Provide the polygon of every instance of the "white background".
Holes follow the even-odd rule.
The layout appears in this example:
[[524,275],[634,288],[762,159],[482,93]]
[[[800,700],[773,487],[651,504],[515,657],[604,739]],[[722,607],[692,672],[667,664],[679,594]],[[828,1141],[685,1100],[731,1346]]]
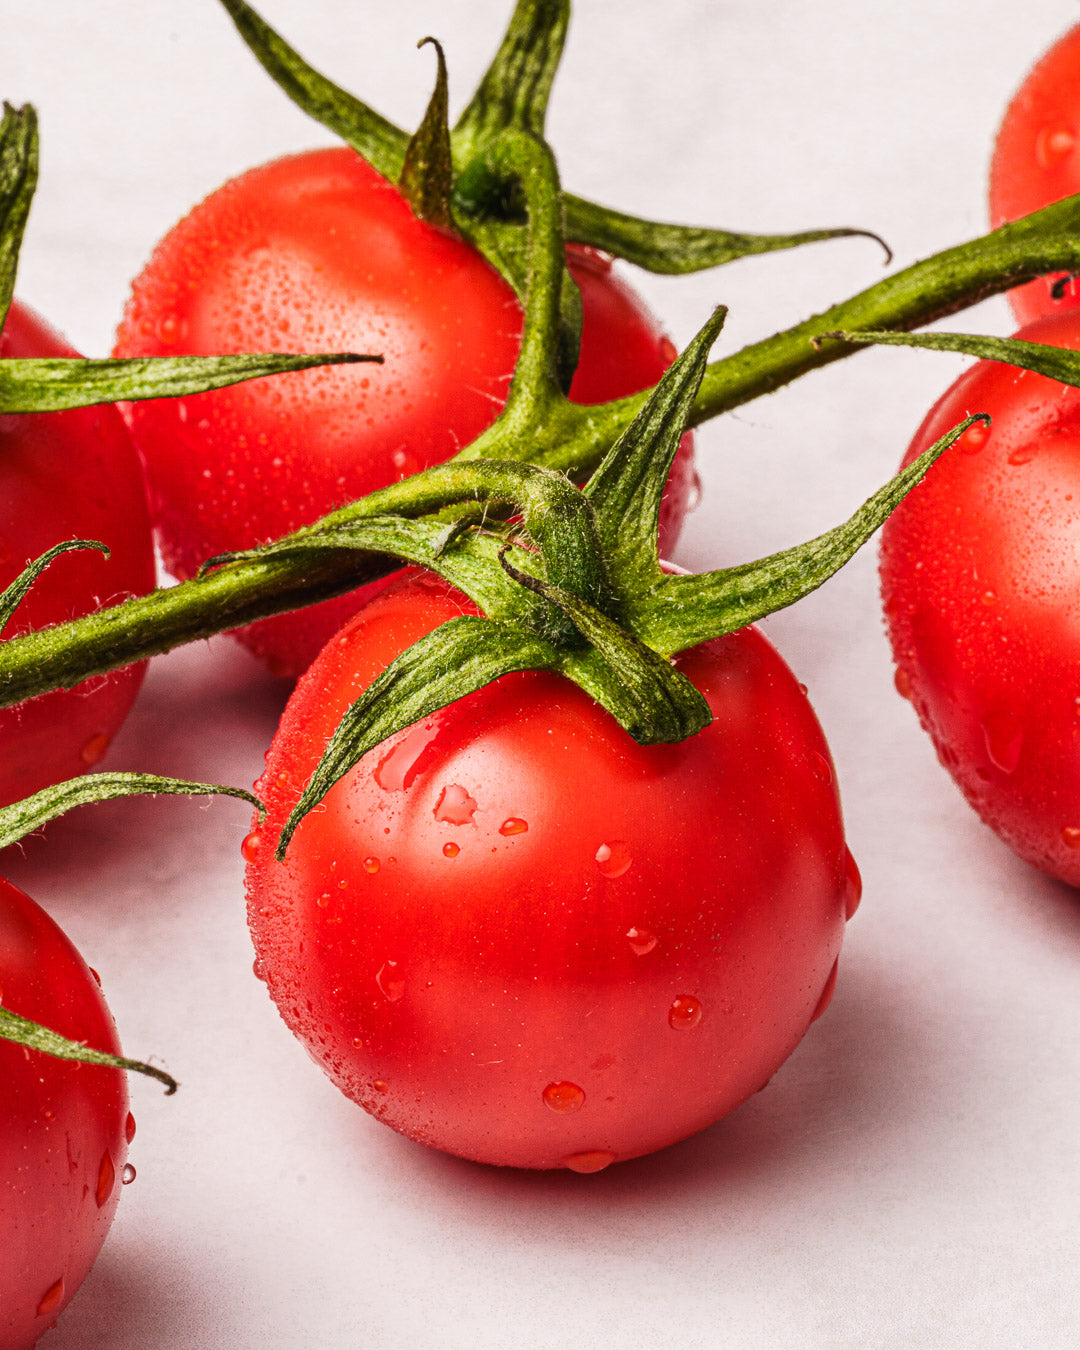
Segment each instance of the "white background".
[[[176,1098],[134,1081],[137,1174],[92,1276],[44,1345],[57,1350],[199,1350],[203,1347],[378,1350],[864,1347],[1072,1347],[1080,1343],[1076,1272],[1080,1171],[1080,907],[1074,893],[1018,863],[965,806],[892,683],[870,548],[822,591],[765,626],[809,688],[833,747],[866,899],[848,934],[835,1003],[765,1093],[697,1139],[595,1176],[518,1174],[462,1163],[397,1138],[338,1095],[287,1033],[251,971],[238,856],[247,814],[237,802],[139,801],[87,808],[52,827],[3,868],[58,918],[100,972],[129,1054],[156,1055],[184,1084]],[[901,265],[984,230],[985,172],[996,121],[1025,68],[1079,14],[1073,0],[814,0],[579,0],[549,125],[569,188],[630,210],[754,231],[856,223],[887,235]],[[24,250],[19,290],[88,354],[106,354],[131,279],[159,235],[204,194],[250,164],[330,139],[274,89],[211,0],[166,4],[134,0],[1,0],[0,95],[40,108],[43,175]],[[698,443],[705,497],[675,557],[695,570],[760,555],[836,524],[895,469],[913,428],[962,363],[931,354],[876,350],[817,374],[706,429]],[[433,62],[414,42],[431,32],[444,40],[459,105],[494,48],[509,0],[265,0],[264,13],[321,69],[406,126],[421,115]],[[286,695],[250,658],[223,639],[158,661],[107,765],[246,784],[254,779]],[[719,352],[788,324],[883,275],[877,247],[851,239],[683,279],[639,278],[652,306],[682,344],[719,300],[732,307]],[[996,299],[952,326],[1008,332],[1008,309]]]

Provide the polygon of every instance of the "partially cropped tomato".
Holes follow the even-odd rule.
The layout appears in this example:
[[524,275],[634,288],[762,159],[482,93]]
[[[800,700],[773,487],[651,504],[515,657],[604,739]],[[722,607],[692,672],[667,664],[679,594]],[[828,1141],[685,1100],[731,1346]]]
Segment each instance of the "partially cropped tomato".
[[[990,172],[990,208],[993,228],[1080,191],[1080,25],[1076,25],[1048,50],[1027,76],[1007,109],[998,134]],[[1074,278],[1059,275],[1038,279],[1010,292],[1010,302],[1019,323],[1024,324],[1060,310],[1080,307],[1080,288]]]
[[[163,559],[174,576],[189,577],[210,555],[276,538],[355,498],[450,456],[489,426],[504,402],[520,340],[521,312],[510,290],[481,257],[460,240],[417,219],[397,190],[350,149],[327,149],[284,158],[235,178],[200,204],[163,239],[134,287],[118,337],[116,354],[132,356],[269,350],[382,352],[386,363],[292,374],[177,401],[135,404],[130,410],[131,427],[147,458]],[[676,353],[637,298],[600,255],[574,248],[569,265],[583,293],[584,315],[581,362],[570,394],[579,402],[597,402],[634,393],[658,380]],[[255,625],[240,636],[280,674],[298,674],[372,589],[363,592]],[[662,536],[669,549],[687,508],[693,480],[692,443],[688,435],[673,470],[662,520]]]
[[[0,1350],[28,1350],[53,1323],[83,1282],[106,1236],[116,1210],[129,1141],[135,1131],[122,1070],[67,1061],[0,1039]],[[115,1028],[96,979],[63,932],[30,898],[0,877],[0,1001],[6,1009],[105,1052],[120,1054]]]
[[[943,762],[982,818],[1021,856],[1062,880],[1080,885],[1080,553],[1080,391],[1000,363],[980,362],[965,373],[936,404],[914,437],[906,463],[969,413],[988,412],[993,420],[989,428],[976,423],[942,458],[884,526],[880,570],[886,617],[897,666],[897,688],[912,701]],[[1016,337],[1080,350],[1080,311],[1070,311],[1025,327]]]
[[[62,554],[38,580],[18,608],[3,637],[82,615],[102,604],[152,589],[155,579],[153,546],[142,461],[116,408],[105,406],[57,413],[0,416],[0,591],[10,584],[31,560],[66,538],[96,539],[111,547],[111,559],[90,551]],[[142,667],[133,667],[72,689],[47,694],[17,708],[0,711],[0,807],[52,783],[86,772],[103,755],[131,705],[142,678]],[[28,308],[16,302],[10,308],[0,341],[0,358],[78,356],[65,342]]]
[[401,649],[470,605],[437,579],[409,576],[383,593],[330,642],[293,692],[260,782],[268,819],[245,843],[249,913],[259,972],[289,1026],[341,1090],[394,1129],[436,1148],[492,1164],[588,1171],[660,1148],[716,1121],[767,1082],[830,1000],[845,919],[858,900],[858,874],[846,848],[828,749],[804,691],[762,634],[749,628],[678,657],[678,664],[705,693],[716,718],[709,728],[682,744],[640,748],[576,686],[545,672],[511,675],[439,712],[370,752],[300,825],[283,864],[274,860],[274,839],[343,710]]

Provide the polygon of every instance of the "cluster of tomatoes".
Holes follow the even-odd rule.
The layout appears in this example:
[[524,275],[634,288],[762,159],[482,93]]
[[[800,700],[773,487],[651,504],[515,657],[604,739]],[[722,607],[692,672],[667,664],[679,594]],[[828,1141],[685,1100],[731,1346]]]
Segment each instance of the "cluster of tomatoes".
[[[297,685],[258,787],[269,817],[244,843],[256,965],[286,1020],[341,1089],[395,1129],[440,1148],[493,1163],[590,1171],[662,1146],[710,1124],[764,1084],[830,1000],[844,923],[859,901],[858,873],[845,847],[828,749],[803,690],[762,636],[747,629],[684,654],[679,664],[708,698],[713,725],[682,745],[638,748],[579,690],[540,672],[509,676],[396,736],[360,761],[298,830],[284,864],[272,844],[345,707],[409,643],[471,606],[441,582],[413,574],[245,630],[239,638]],[[174,401],[4,419],[0,425],[0,587],[61,538],[102,539],[112,555],[64,555],[32,589],[5,636],[74,616],[154,585],[152,523],[168,570],[186,578],[210,555],[266,542],[380,486],[447,458],[489,424],[505,398],[521,334],[521,311],[507,286],[465,242],[417,220],[396,189],[347,149],[292,156],[238,177],[199,205],[160,244],[135,287],[117,341],[119,356],[334,349],[383,352],[386,365],[309,371]],[[965,795],[1015,850],[1052,874],[1080,885],[1080,630],[1072,537],[1080,507],[1080,393],[1033,374],[980,362],[943,396],[912,441],[911,459],[971,412],[990,412],[991,426],[974,425],[885,528],[882,588],[898,679]],[[0,1143],[0,1347],[29,1347],[77,1289],[107,1232],[132,1129],[120,1072],[76,1067],[0,1041],[5,1100]],[[993,166],[991,201],[995,225],[1080,188],[1080,28],[1037,67],[1006,117]],[[1,713],[0,806],[87,769],[102,757],[139,688],[136,668]],[[116,1038],[93,975],[37,905],[0,881],[0,997],[4,1006],[106,1051]],[[573,247],[567,261],[584,297],[582,352],[570,397],[585,403],[617,398],[655,383],[675,352],[605,257]],[[1046,280],[1014,295],[1028,339],[1080,349],[1080,301],[1070,278]],[[3,331],[0,356],[71,354],[41,321],[16,302]],[[660,532],[670,549],[692,492],[692,446],[687,435],[670,478]]]

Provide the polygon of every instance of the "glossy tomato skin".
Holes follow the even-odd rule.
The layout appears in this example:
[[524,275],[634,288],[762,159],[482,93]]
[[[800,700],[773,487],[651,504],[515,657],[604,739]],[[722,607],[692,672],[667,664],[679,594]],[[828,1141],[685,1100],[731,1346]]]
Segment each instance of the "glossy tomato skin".
[[[991,167],[989,190],[991,222],[994,228],[1080,191],[1080,24],[1066,32],[1030,71],[1008,107],[997,136]],[[1075,280],[1060,274],[1035,280],[1010,292],[1009,299],[1018,322],[1022,325],[1060,311],[1080,307],[1080,287]],[[1052,292],[1057,282],[1061,284],[1060,295]]]
[[[931,410],[909,447],[906,463],[969,413],[988,411],[994,420],[988,430],[975,426],[937,462],[924,481],[888,520],[882,532],[881,573],[886,620],[897,666],[897,687],[910,698],[941,759],[979,815],[1022,857],[1074,886],[1080,884],[1080,564],[1075,547],[1080,520],[1080,391],[1002,364],[982,361],[966,372]],[[1080,312],[1072,311],[1027,326],[1018,338],[1080,349]]]
[[[27,1350],[51,1326],[83,1282],[107,1234],[117,1205],[129,1138],[133,1132],[124,1074],[114,1069],[65,1061],[0,1039],[0,1350]],[[69,940],[37,904],[0,877],[0,994],[4,1007],[99,1050],[120,1054],[116,1031],[97,981]]]
[[[186,399],[137,404],[128,411],[132,428],[147,457],[163,559],[174,576],[189,578],[208,556],[278,537],[359,496],[451,456],[488,426],[504,403],[520,339],[521,315],[513,294],[486,262],[462,241],[417,220],[397,190],[352,151],[341,147],[286,157],[239,176],[206,199],[167,235],[136,282],[118,336],[116,354],[132,356],[269,350],[378,352],[386,363],[299,373]],[[571,394],[579,401],[600,401],[636,392],[657,380],[675,354],[639,300],[598,255],[573,249],[570,265],[583,291],[584,321],[581,364]],[[298,674],[362,601],[354,595],[255,625],[239,636],[281,674]],[[665,542],[671,545],[693,489],[692,442],[685,439],[664,514]]]
[[259,785],[270,814],[246,843],[249,916],[260,972],[287,1023],[341,1090],[395,1130],[444,1151],[492,1164],[588,1171],[662,1147],[713,1123],[766,1083],[829,1000],[845,918],[857,899],[857,874],[845,847],[828,750],[805,693],[761,633],[751,628],[688,652],[678,662],[708,697],[717,721],[690,742],[640,748],[574,685],[540,672],[508,676],[393,738],[364,758],[297,830],[284,864],[274,862],[272,842],[342,710],[400,649],[469,605],[437,580],[411,577],[378,597],[329,644],[292,694]]
[[[154,551],[142,461],[116,408],[107,406],[46,414],[0,416],[0,591],[12,582],[30,561],[61,541],[75,537],[102,541],[113,550],[109,560],[89,551],[61,555],[39,579],[18,608],[4,637],[83,615],[96,607],[154,587]],[[0,807],[48,785],[85,772],[101,758],[126,715],[141,683],[144,668],[138,665],[67,691],[56,691],[0,713]],[[0,338],[0,357],[73,357],[79,355],[26,306],[13,303]]]

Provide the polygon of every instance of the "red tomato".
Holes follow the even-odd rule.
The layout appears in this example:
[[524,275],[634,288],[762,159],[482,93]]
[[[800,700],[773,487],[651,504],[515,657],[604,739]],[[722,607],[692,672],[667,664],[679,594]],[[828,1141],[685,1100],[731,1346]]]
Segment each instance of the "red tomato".
[[[1080,191],[1080,24],[1068,31],[1031,70],[1007,109],[997,139],[991,166],[989,194],[993,228]],[[1060,275],[1037,279],[1010,292],[1009,299],[1020,325],[1058,311],[1080,306],[1080,289],[1075,281]],[[1052,288],[1060,280],[1063,284],[1060,296],[1052,295]]]
[[245,841],[249,911],[259,971],[289,1026],[341,1090],[391,1127],[438,1149],[493,1164],[588,1171],[659,1148],[710,1125],[767,1082],[830,998],[845,919],[858,899],[857,873],[845,846],[828,749],[804,692],[767,640],[752,628],[701,646],[677,659],[708,699],[717,720],[682,744],[641,748],[575,686],[546,672],[511,675],[428,718],[370,752],[300,825],[283,865],[272,858],[277,833],[345,707],[402,648],[470,605],[438,580],[412,575],[382,594],[329,644],[293,692],[259,786],[269,811],[265,825]]
[[[976,424],[941,458],[927,477],[886,523],[882,536],[881,571],[886,618],[897,666],[897,688],[911,699],[942,760],[980,816],[1021,856],[1072,885],[1080,884],[1080,561],[1076,545],[1080,508],[1080,391],[1006,365],[987,361],[974,365],[940,399],[919,429],[904,460],[906,464],[969,413],[987,411],[994,419],[989,429]],[[1070,311],[1022,328],[1018,338],[1080,349],[1080,312]]]
[[[505,399],[520,339],[521,312],[510,290],[481,257],[460,240],[417,220],[396,189],[349,149],[329,149],[283,158],[234,179],[199,205],[165,237],[135,284],[118,337],[117,355],[213,354],[263,350],[382,352],[387,363],[292,374],[178,401],[136,404],[129,411],[132,429],[147,458],[163,560],[174,575],[188,578],[209,555],[274,539],[357,497],[449,457],[491,423]],[[598,255],[573,249],[569,258],[585,302],[582,357],[571,395],[580,402],[601,401],[635,392],[657,381],[676,353],[637,298]],[[252,626],[240,636],[281,675],[302,672],[324,643],[374,590],[356,594]],[[663,525],[669,547],[686,510],[693,480],[692,443],[687,436],[671,480]]]
[[[28,1350],[56,1319],[83,1282],[108,1232],[118,1201],[128,1142],[134,1133],[124,1074],[115,1069],[67,1061],[0,1040],[0,1350]],[[96,1049],[120,1055],[115,1028],[96,979],[68,939],[41,907],[0,877],[0,991],[4,1007]]]
[[[45,414],[0,416],[0,591],[12,582],[29,562],[59,542],[74,537],[100,540],[113,550],[109,561],[91,550],[61,555],[35,584],[4,631],[4,638],[84,614],[97,607],[152,588],[155,580],[152,537],[142,464],[117,409],[106,406]],[[139,665],[69,690],[50,693],[16,708],[0,711],[0,807],[48,785],[87,771],[103,754],[127,713],[142,680],[143,668]],[[75,357],[77,353],[25,306],[14,303],[0,339],[0,357]]]

